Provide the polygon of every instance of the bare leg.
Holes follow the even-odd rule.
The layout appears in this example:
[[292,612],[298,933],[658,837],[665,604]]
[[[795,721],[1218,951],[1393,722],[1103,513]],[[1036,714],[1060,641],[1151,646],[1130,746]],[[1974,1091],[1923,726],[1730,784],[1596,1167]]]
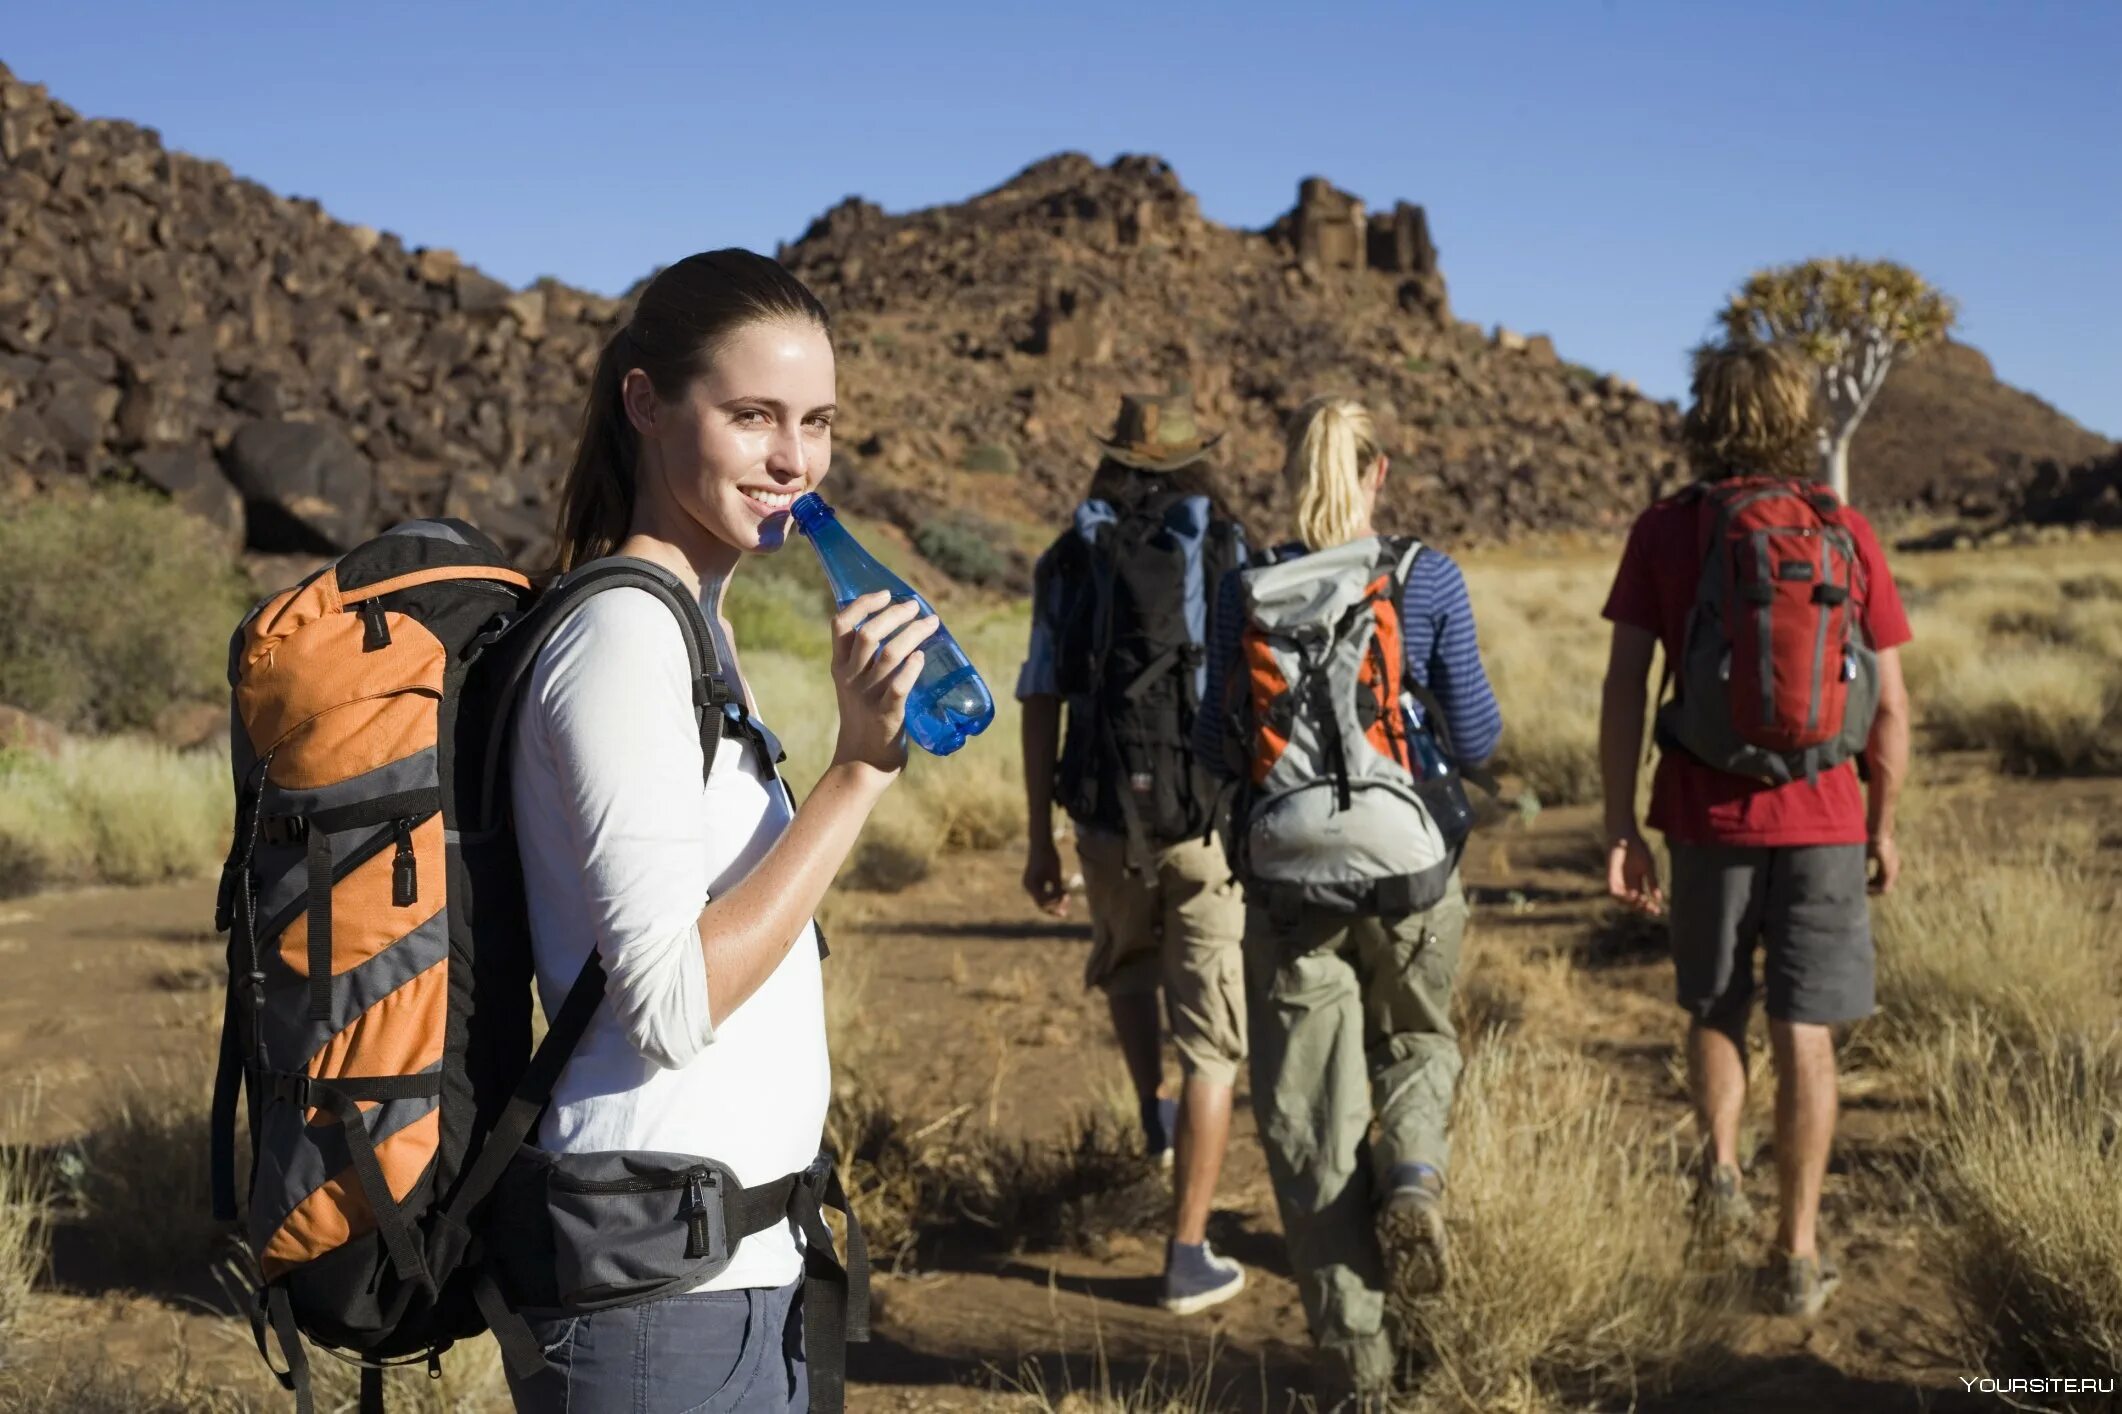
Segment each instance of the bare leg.
[[1747,1091],[1747,1073],[1743,1042],[1716,1028],[1696,1022],[1689,1027],[1687,1050],[1690,1090],[1700,1132],[1709,1145],[1714,1165],[1737,1167],[1739,1130]]
[[1159,992],[1151,990],[1108,995],[1109,1010],[1118,1042],[1140,1105],[1145,1108],[1156,1101],[1162,1082],[1162,1022]]
[[1838,1109],[1833,1036],[1828,1026],[1770,1020],[1770,1034],[1777,1069],[1776,1146],[1780,1204],[1778,1244],[1793,1256],[1814,1256],[1817,1252],[1816,1224],[1824,1176],[1827,1168]]
[[1233,1087],[1191,1075],[1183,1085],[1176,1141],[1175,1239],[1184,1245],[1203,1242],[1225,1153],[1232,1112]]

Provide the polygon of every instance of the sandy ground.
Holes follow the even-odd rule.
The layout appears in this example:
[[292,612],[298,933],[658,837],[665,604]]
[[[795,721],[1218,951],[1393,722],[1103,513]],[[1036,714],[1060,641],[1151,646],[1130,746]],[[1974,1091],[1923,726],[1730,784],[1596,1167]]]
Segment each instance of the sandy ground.
[[[1215,1312],[1182,1321],[1153,1306],[1162,1248],[1155,1236],[1114,1236],[1097,1254],[952,1250],[925,1269],[879,1275],[875,1342],[853,1353],[857,1410],[987,1407],[1029,1382],[1052,1393],[1096,1385],[1101,1365],[1121,1384],[1150,1371],[1204,1380],[1227,1408],[1286,1409],[1303,1383],[1305,1335],[1241,1081],[1240,1110],[1211,1236],[1249,1268],[1249,1290]],[[853,969],[862,994],[856,1022],[894,1104],[917,1123],[955,1113],[1021,1137],[1059,1136],[1083,1108],[1112,1105],[1125,1086],[1100,999],[1080,986],[1088,926],[1035,914],[1017,889],[1018,855],[1000,852],[951,858],[926,881],[895,895],[850,895],[835,901],[834,966]],[[0,1074],[16,1100],[33,1099],[31,1142],[64,1142],[89,1126],[99,1097],[127,1068],[194,1067],[203,1092],[218,1003],[219,942],[209,929],[211,887],[190,883],[148,889],[63,892],[0,903]],[[1912,1158],[1906,1113],[1853,1076],[1823,1221],[1844,1258],[1845,1287],[1819,1323],[1755,1319],[1717,1388],[1643,1408],[1683,1410],[1973,1410],[1947,1348],[1947,1293],[1919,1254],[1902,1178]],[[1614,929],[1592,871],[1599,853],[1589,811],[1554,810],[1477,835],[1466,869],[1478,908],[1466,965],[1482,950],[1566,957],[1578,983],[1566,1011],[1527,1009],[1525,1033],[1580,1048],[1611,1066],[1629,1102],[1658,1123],[1685,1126],[1668,968],[1656,953]],[[29,1360],[39,1366],[186,1368],[202,1383],[266,1391],[247,1328],[208,1279],[179,1290],[137,1291],[87,1258],[78,1232],[60,1231],[53,1278],[30,1312]],[[2074,813],[2101,820],[2115,799],[2112,784],[2003,782],[1965,761],[1932,770],[1941,808]],[[1765,1197],[1771,1182],[1764,1162],[1754,1182]]]

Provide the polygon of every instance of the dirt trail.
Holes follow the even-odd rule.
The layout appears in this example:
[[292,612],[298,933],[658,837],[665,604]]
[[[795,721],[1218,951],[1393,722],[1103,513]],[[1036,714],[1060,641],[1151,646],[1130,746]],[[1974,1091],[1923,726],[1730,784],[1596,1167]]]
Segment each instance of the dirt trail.
[[[957,1251],[935,1270],[883,1273],[877,1283],[877,1341],[853,1356],[858,1410],[974,1408],[1031,1379],[1053,1393],[1094,1384],[1101,1359],[1117,1384],[1154,1368],[1171,1377],[1200,1373],[1230,1408],[1284,1410],[1303,1380],[1304,1330],[1241,1080],[1240,1110],[1211,1237],[1248,1266],[1249,1290],[1206,1316],[1181,1321],[1152,1305],[1162,1251],[1156,1240],[1118,1235],[1094,1255]],[[917,1124],[958,1114],[1009,1135],[1058,1138],[1081,1109],[1125,1105],[1123,1072],[1098,998],[1080,985],[1088,925],[1036,915],[1018,891],[1016,853],[951,857],[931,878],[897,895],[849,895],[834,902],[834,961],[857,980],[859,1045],[899,1111]],[[218,1010],[219,941],[207,930],[212,888],[196,883],[150,889],[74,891],[0,903],[0,1061],[9,1094],[36,1098],[32,1143],[58,1143],[84,1132],[103,1093],[127,1068],[196,1067],[202,1089]],[[1901,1195],[1910,1153],[1906,1113],[1854,1077],[1823,1219],[1844,1257],[1844,1291],[1816,1326],[1763,1318],[1753,1323],[1724,1388],[1647,1407],[1677,1410],[1972,1409],[1943,1350],[1948,1302],[1940,1279],[1924,1266]],[[1640,932],[1615,927],[1590,873],[1599,856],[1589,811],[1552,810],[1480,835],[1466,865],[1477,908],[1467,967],[1483,952],[1567,958],[1574,1001],[1562,1010],[1523,998],[1522,1032],[1608,1060],[1627,1099],[1660,1124],[1685,1125],[1668,969]],[[166,1369],[184,1358],[201,1377],[262,1391],[247,1333],[205,1283],[189,1293],[133,1294],[93,1270],[62,1231],[55,1281],[32,1311],[36,1361]],[[1937,771],[1938,808],[2101,817],[2111,786],[2030,787],[1968,770]],[[1772,1184],[1765,1161],[1755,1172],[1764,1197]]]

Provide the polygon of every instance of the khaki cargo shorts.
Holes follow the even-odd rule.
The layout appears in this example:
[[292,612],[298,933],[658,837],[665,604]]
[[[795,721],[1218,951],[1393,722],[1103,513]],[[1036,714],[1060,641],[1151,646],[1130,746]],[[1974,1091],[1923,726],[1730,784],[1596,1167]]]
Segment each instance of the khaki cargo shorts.
[[1185,1074],[1230,1085],[1247,1052],[1242,943],[1246,913],[1241,888],[1230,873],[1220,842],[1192,840],[1158,852],[1154,875],[1127,870],[1125,840],[1117,835],[1080,830],[1077,843],[1093,930],[1093,946],[1086,966],[1085,983],[1114,995],[1140,994],[1164,987],[1168,1019]]

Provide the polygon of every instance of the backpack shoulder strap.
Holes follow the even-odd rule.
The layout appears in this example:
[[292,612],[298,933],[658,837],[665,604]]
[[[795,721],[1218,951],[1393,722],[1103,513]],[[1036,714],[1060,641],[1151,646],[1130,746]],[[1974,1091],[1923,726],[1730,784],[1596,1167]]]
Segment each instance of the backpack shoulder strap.
[[712,772],[725,722],[724,707],[735,698],[724,677],[713,637],[695,598],[672,572],[645,559],[614,556],[581,565],[551,585],[524,616],[498,629],[482,642],[482,649],[499,648],[509,656],[492,703],[496,726],[489,736],[482,782],[487,802],[498,802],[517,704],[545,645],[564,622],[595,594],[629,586],[650,593],[666,604],[679,624],[688,657],[694,711],[703,750],[703,772]]
[[[698,719],[706,772],[712,770],[724,726],[723,706],[732,699],[711,635],[696,599],[671,572],[644,559],[614,556],[584,564],[555,583],[517,626],[500,631],[512,652],[507,678],[494,702],[498,724],[489,741],[488,782],[498,789],[498,757],[504,761],[515,707],[541,649],[567,618],[596,594],[620,587],[641,588],[665,602],[678,620],[685,640],[693,679],[693,708]],[[606,976],[594,946],[478,1156],[445,1204],[448,1220],[467,1227],[474,1210],[485,1200],[518,1147],[526,1141],[545,1109],[557,1080],[605,993]]]

